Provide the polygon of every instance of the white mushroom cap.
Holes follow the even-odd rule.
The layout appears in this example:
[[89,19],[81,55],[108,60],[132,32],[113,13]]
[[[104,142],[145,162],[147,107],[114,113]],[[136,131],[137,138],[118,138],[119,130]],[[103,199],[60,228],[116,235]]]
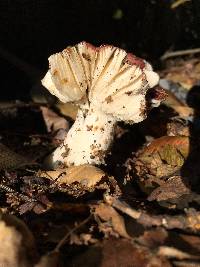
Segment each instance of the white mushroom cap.
[[67,48],[60,53],[55,54],[49,57],[50,68],[43,80],[42,83],[52,94],[58,97],[61,101],[66,102],[84,103],[88,101],[94,106],[99,108],[103,112],[116,118],[116,120],[121,120],[129,122],[138,122],[143,120],[146,116],[146,103],[145,96],[148,89],[154,87],[159,82],[159,77],[157,73],[153,72],[151,65],[145,61],[131,54],[127,54],[123,49],[108,45],[104,45],[97,48],[85,42],[82,42],[74,46]]

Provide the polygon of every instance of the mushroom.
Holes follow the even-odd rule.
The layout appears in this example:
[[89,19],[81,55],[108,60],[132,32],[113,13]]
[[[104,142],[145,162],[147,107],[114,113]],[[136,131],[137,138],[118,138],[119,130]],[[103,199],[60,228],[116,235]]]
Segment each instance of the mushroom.
[[68,166],[72,165],[93,164],[97,165],[105,163],[104,159],[113,139],[114,127],[117,121],[122,121],[131,124],[140,122],[146,118],[146,112],[147,108],[145,96],[148,90],[158,84],[159,78],[158,74],[153,71],[151,65],[144,60],[137,57],[119,48],[109,45],[104,45],[97,47],[85,42],[82,42],[76,45],[68,47],[64,50],[49,57],[49,69],[42,81],[43,86],[47,88],[49,92],[57,97],[63,102],[72,102],[79,107],[78,113],[75,121],[62,145],[57,148],[48,158],[48,164],[51,168],[55,168],[62,164]]

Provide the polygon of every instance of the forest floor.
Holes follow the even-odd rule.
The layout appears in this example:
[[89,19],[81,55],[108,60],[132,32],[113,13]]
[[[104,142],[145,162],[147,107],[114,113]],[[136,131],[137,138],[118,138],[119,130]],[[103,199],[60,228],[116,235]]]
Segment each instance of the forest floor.
[[39,103],[33,95],[32,102],[26,103],[18,101],[0,103],[0,258],[0,266],[9,267],[52,267],[56,266],[67,267],[127,267],[168,267],[172,266],[189,267],[200,267],[200,104],[200,61],[198,57],[184,56],[166,59],[164,66],[159,72],[161,79],[160,84],[169,95],[161,106],[150,111],[148,118],[143,122],[136,125],[127,125],[119,123],[115,131],[115,137],[112,149],[106,159],[106,165],[97,167],[87,165],[71,168],[70,173],[65,169],[54,171],[46,170],[43,164],[45,157],[62,142],[74,120],[76,108],[70,105]]

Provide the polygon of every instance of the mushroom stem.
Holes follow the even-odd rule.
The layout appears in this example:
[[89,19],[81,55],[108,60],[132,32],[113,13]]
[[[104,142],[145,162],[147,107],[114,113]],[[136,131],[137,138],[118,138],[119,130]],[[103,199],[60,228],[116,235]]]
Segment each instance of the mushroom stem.
[[79,109],[75,122],[68,133],[67,137],[65,139],[63,144],[59,147],[50,155],[48,159],[48,163],[49,167],[54,168],[58,167],[60,164],[64,164],[68,166],[72,165],[93,164],[99,164],[104,163],[104,158],[109,147],[113,139],[113,133],[116,120],[112,115],[108,115],[104,113],[99,109],[93,106],[88,109],[82,108]]

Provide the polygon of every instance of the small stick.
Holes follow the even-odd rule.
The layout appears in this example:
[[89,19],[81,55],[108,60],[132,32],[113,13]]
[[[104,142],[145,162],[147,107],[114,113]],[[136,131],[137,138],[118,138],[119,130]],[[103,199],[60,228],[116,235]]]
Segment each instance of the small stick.
[[156,226],[161,226],[169,230],[170,229],[180,229],[189,231],[193,233],[196,233],[200,231],[200,213],[197,211],[193,209],[187,211],[185,216],[183,215],[172,216],[168,215],[152,215],[143,211],[138,211],[129,206],[128,204],[113,197],[109,196],[105,196],[105,201],[110,205],[116,209],[128,215],[134,219],[139,223],[147,227]]
[[127,203],[119,201],[117,198],[112,204],[113,207],[119,210],[133,218],[137,220],[138,219],[140,218],[141,214],[141,212],[136,210],[132,209]]
[[85,224],[91,219],[91,215],[88,217],[72,229],[61,239],[53,251],[54,252],[59,252],[60,248],[65,244],[70,235],[76,231],[78,229]]
[[157,252],[158,255],[161,256],[169,258],[173,258],[181,260],[190,259],[196,260],[200,258],[200,256],[192,255],[186,252],[184,252],[176,248],[167,246],[160,246]]
[[175,2],[171,4],[171,8],[174,9],[183,4],[187,2],[190,2],[192,0],[179,0],[175,1]]
[[169,58],[174,57],[182,56],[187,55],[200,53],[200,48],[195,48],[193,49],[181,50],[169,52],[163,53],[165,54],[161,56],[160,59],[163,61]]
[[200,263],[199,263],[195,261],[191,261],[186,260],[182,261],[173,261],[174,266],[181,267],[186,267],[184,266],[191,267],[200,267]]

